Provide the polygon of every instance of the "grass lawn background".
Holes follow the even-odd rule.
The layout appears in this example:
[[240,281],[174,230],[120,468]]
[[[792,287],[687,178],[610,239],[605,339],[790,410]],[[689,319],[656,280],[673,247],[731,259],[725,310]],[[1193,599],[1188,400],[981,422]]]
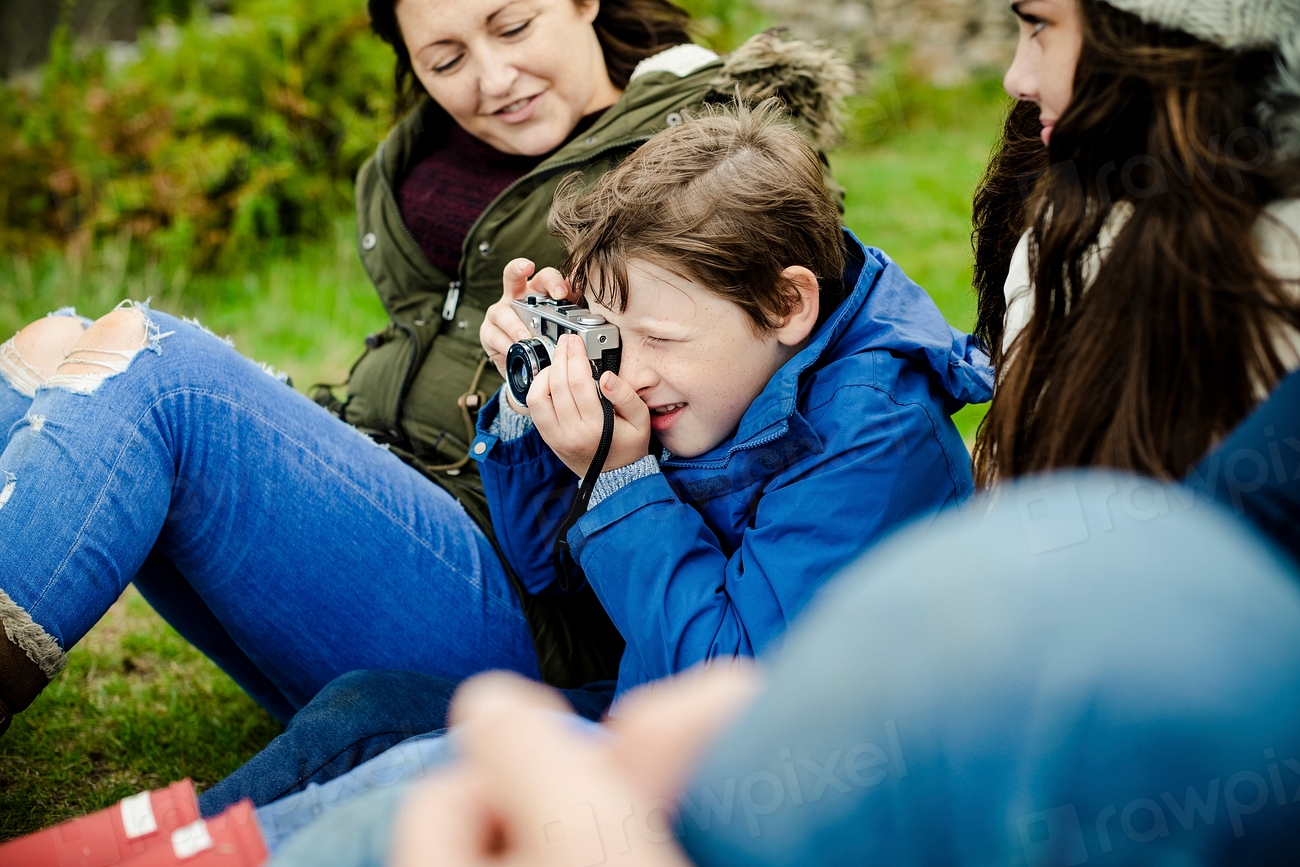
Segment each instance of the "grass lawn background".
[[[168,627],[131,588],[106,616],[69,654],[69,665],[0,740],[0,841],[109,805],[130,794],[189,776],[203,789],[232,771],[278,734],[281,728],[213,665]],[[218,334],[230,334],[243,353],[289,372],[300,388],[319,381],[342,382],[365,334],[381,328],[386,318],[358,260],[351,222],[340,221],[333,240],[273,256],[255,271],[231,277],[127,270],[125,243],[106,242],[79,261],[52,258],[0,263],[0,334],[7,336],[32,319],[67,304],[92,317],[104,314],[123,298],[152,296],[159,309],[196,316]],[[855,104],[856,144],[831,155],[835,176],[848,189],[847,225],[867,243],[882,248],[929,292],[952,324],[969,329],[974,316],[969,235],[971,198],[1006,106],[996,82],[988,81],[943,91],[885,81],[874,99]],[[969,441],[983,413],[979,407],[962,410],[957,422]]]

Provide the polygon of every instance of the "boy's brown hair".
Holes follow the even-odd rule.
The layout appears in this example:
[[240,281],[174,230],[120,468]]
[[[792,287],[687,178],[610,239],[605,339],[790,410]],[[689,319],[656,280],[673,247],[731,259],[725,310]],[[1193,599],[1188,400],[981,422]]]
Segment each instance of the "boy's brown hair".
[[646,261],[695,282],[742,307],[759,333],[775,328],[798,306],[798,290],[781,276],[792,264],[807,267],[823,282],[839,283],[845,260],[840,213],[827,190],[818,153],[788,119],[779,101],[767,100],[752,108],[742,105],[712,106],[655,136],[585,192],[579,174],[566,179],[557,192],[547,225],[570,252],[565,268],[574,290],[618,311],[625,309],[628,298],[627,262]]

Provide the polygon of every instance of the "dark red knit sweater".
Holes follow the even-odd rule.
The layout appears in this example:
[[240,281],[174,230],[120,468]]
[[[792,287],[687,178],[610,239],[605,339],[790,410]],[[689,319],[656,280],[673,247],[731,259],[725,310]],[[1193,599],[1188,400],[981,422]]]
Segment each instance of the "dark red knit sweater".
[[419,245],[432,264],[453,279],[458,274],[463,242],[481,213],[508,186],[540,163],[541,157],[526,157],[504,154],[453,124],[445,145],[432,153],[414,166],[399,186],[398,203],[401,215]]
[[[453,279],[458,275],[463,243],[479,216],[494,199],[512,183],[532,170],[551,154],[532,157],[503,154],[453,123],[445,144],[415,165],[401,182],[397,195],[400,214],[422,250],[434,266]],[[583,118],[569,138],[587,130],[604,112],[599,112]]]

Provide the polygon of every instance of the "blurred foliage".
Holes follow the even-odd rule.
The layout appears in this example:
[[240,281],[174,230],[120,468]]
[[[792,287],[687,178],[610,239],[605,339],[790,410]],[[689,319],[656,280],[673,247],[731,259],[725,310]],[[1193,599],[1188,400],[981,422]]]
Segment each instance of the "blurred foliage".
[[50,59],[35,80],[0,88],[0,252],[38,253],[42,247],[61,247],[76,257],[101,237],[131,236],[142,255],[191,270],[242,261],[277,237],[326,236],[339,215],[351,209],[352,177],[391,124],[391,50],[370,34],[364,6],[356,0],[239,0],[230,16],[209,16],[200,3],[182,24],[167,21],[141,38],[136,56],[114,64],[106,50],[75,48],[66,26],[55,32]]
[[750,36],[768,27],[773,23],[765,13],[747,0],[673,0],[691,15],[694,25],[692,34],[697,42],[719,53],[727,53],[736,48]]
[[[75,45],[67,27],[56,30],[48,62],[33,79],[0,85],[0,250],[33,258],[52,250],[78,259],[106,240],[132,239],[130,268],[153,267],[181,281],[193,271],[231,271],[246,267],[253,256],[278,254],[286,240],[327,238],[336,220],[351,211],[354,175],[393,122],[392,51],[370,32],[362,0],[234,0],[227,15],[211,15],[205,3],[188,0],[149,0],[146,18],[157,25],[143,34],[134,53]],[[725,52],[767,23],[747,0],[685,0],[701,41]]]
[[888,144],[904,133],[931,130],[964,130],[981,123],[990,111],[1001,114],[1011,102],[1001,84],[1000,76],[991,72],[977,75],[968,82],[945,87],[936,86],[914,72],[905,48],[897,48],[868,70],[860,82],[859,92],[849,98],[845,107],[844,141],[848,146],[869,148]]

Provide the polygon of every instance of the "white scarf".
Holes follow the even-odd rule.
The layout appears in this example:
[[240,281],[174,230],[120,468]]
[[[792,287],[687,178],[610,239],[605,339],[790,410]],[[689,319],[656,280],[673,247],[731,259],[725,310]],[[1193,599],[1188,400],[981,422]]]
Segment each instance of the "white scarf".
[[[1285,199],[1269,205],[1255,227],[1255,235],[1262,263],[1300,298],[1300,199]],[[1009,350],[1013,341],[1028,324],[1033,315],[1034,295],[1029,269],[1030,232],[1026,232],[1015,249],[1004,289],[1006,304],[1003,340],[1004,359],[1009,359]],[[1125,201],[1116,205],[1099,234],[1097,245],[1091,250],[1083,267],[1085,290],[1094,280],[1102,260],[1113,246],[1116,237],[1133,213],[1132,205]],[[1275,345],[1290,371],[1300,368],[1300,331],[1279,325]]]

